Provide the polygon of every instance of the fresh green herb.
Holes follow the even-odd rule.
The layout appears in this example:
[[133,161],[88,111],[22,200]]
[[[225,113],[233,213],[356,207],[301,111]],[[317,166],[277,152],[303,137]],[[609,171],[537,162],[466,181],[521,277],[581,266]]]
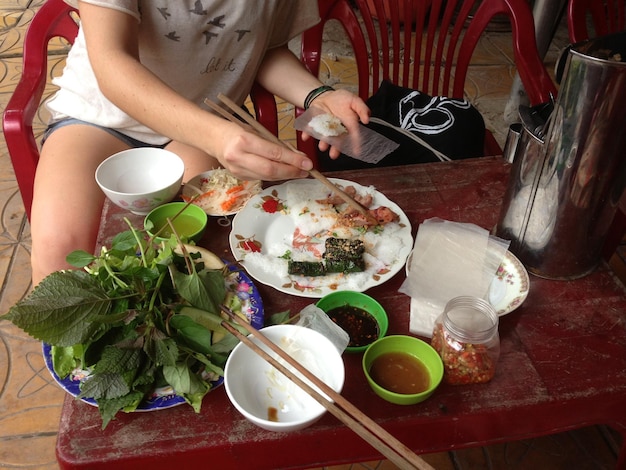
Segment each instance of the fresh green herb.
[[223,367],[228,355],[238,340],[223,328],[219,306],[227,300],[225,281],[228,269],[222,265],[219,269],[206,267],[202,257],[196,251],[191,255],[175,234],[169,241],[157,244],[126,221],[131,229],[117,235],[109,248],[103,247],[98,257],[82,251],[72,252],[67,258],[69,263],[80,269],[55,272],[47,277],[25,298],[12,307],[0,320],[9,320],[33,337],[51,345],[53,365],[57,376],[64,378],[77,368],[90,371],[89,378],[82,383],[80,397],[91,397],[97,402],[105,428],[119,411],[133,411],[157,386],[168,384],[196,410],[200,410],[202,399],[211,388],[211,382],[223,375]]
[[288,310],[286,311],[280,312],[270,315],[267,322],[268,326],[271,325],[278,325],[290,323],[295,323],[290,317],[290,311]]

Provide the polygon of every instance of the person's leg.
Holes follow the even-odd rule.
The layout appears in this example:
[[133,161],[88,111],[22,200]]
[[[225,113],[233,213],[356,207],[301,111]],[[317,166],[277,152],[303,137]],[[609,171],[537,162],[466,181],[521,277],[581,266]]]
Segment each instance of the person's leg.
[[221,166],[217,159],[198,149],[178,142],[172,141],[164,148],[176,154],[184,161],[185,169],[183,181],[186,182],[195,176],[209,170],[218,168]]
[[127,149],[128,145],[102,129],[82,124],[75,124],[59,128],[52,133],[43,145],[35,179],[34,198],[31,213],[32,250],[31,258],[33,286],[49,274],[57,270],[69,268],[65,260],[66,256],[73,251],[80,249],[90,252],[94,250],[99,226],[104,195],[95,181],[95,170],[102,161],[112,154]]

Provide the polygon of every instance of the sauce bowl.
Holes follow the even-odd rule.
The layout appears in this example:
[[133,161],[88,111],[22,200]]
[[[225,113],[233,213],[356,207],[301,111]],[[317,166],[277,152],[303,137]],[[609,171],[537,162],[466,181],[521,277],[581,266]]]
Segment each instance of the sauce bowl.
[[155,240],[162,241],[168,240],[171,236],[171,227],[168,226],[167,219],[169,218],[178,236],[184,241],[191,241],[198,242],[202,237],[205,231],[208,219],[207,215],[202,209],[197,206],[183,202],[170,202],[159,206],[151,211],[144,219],[144,226],[150,236],[159,233]]
[[351,340],[345,352],[364,352],[371,343],[386,335],[388,327],[388,317],[383,307],[373,298],[361,292],[345,290],[334,292],[323,297],[315,305],[322,310],[337,324],[349,334]]
[[372,390],[379,396],[387,401],[395,404],[406,405],[416,404],[425,400],[431,396],[439,385],[443,377],[443,363],[437,351],[427,343],[415,337],[403,335],[390,335],[376,341],[368,348],[363,356],[362,363],[363,371]]

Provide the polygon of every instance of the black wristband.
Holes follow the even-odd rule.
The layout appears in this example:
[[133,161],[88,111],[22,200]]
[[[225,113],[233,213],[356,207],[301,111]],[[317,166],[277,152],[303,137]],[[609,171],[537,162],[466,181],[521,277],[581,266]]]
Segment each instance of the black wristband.
[[331,86],[323,85],[311,91],[307,96],[304,102],[304,110],[309,109],[309,108],[311,104],[317,97],[326,92],[330,91],[334,91],[335,90]]

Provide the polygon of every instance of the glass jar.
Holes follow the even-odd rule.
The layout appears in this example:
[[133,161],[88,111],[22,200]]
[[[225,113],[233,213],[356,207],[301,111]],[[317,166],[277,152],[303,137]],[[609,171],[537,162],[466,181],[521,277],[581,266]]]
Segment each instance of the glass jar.
[[460,384],[483,383],[488,382],[494,375],[500,352],[500,344],[498,330],[498,317],[494,308],[486,301],[476,297],[462,296],[451,299],[435,322],[431,344],[437,351],[442,359],[444,366],[444,381],[449,384]]

